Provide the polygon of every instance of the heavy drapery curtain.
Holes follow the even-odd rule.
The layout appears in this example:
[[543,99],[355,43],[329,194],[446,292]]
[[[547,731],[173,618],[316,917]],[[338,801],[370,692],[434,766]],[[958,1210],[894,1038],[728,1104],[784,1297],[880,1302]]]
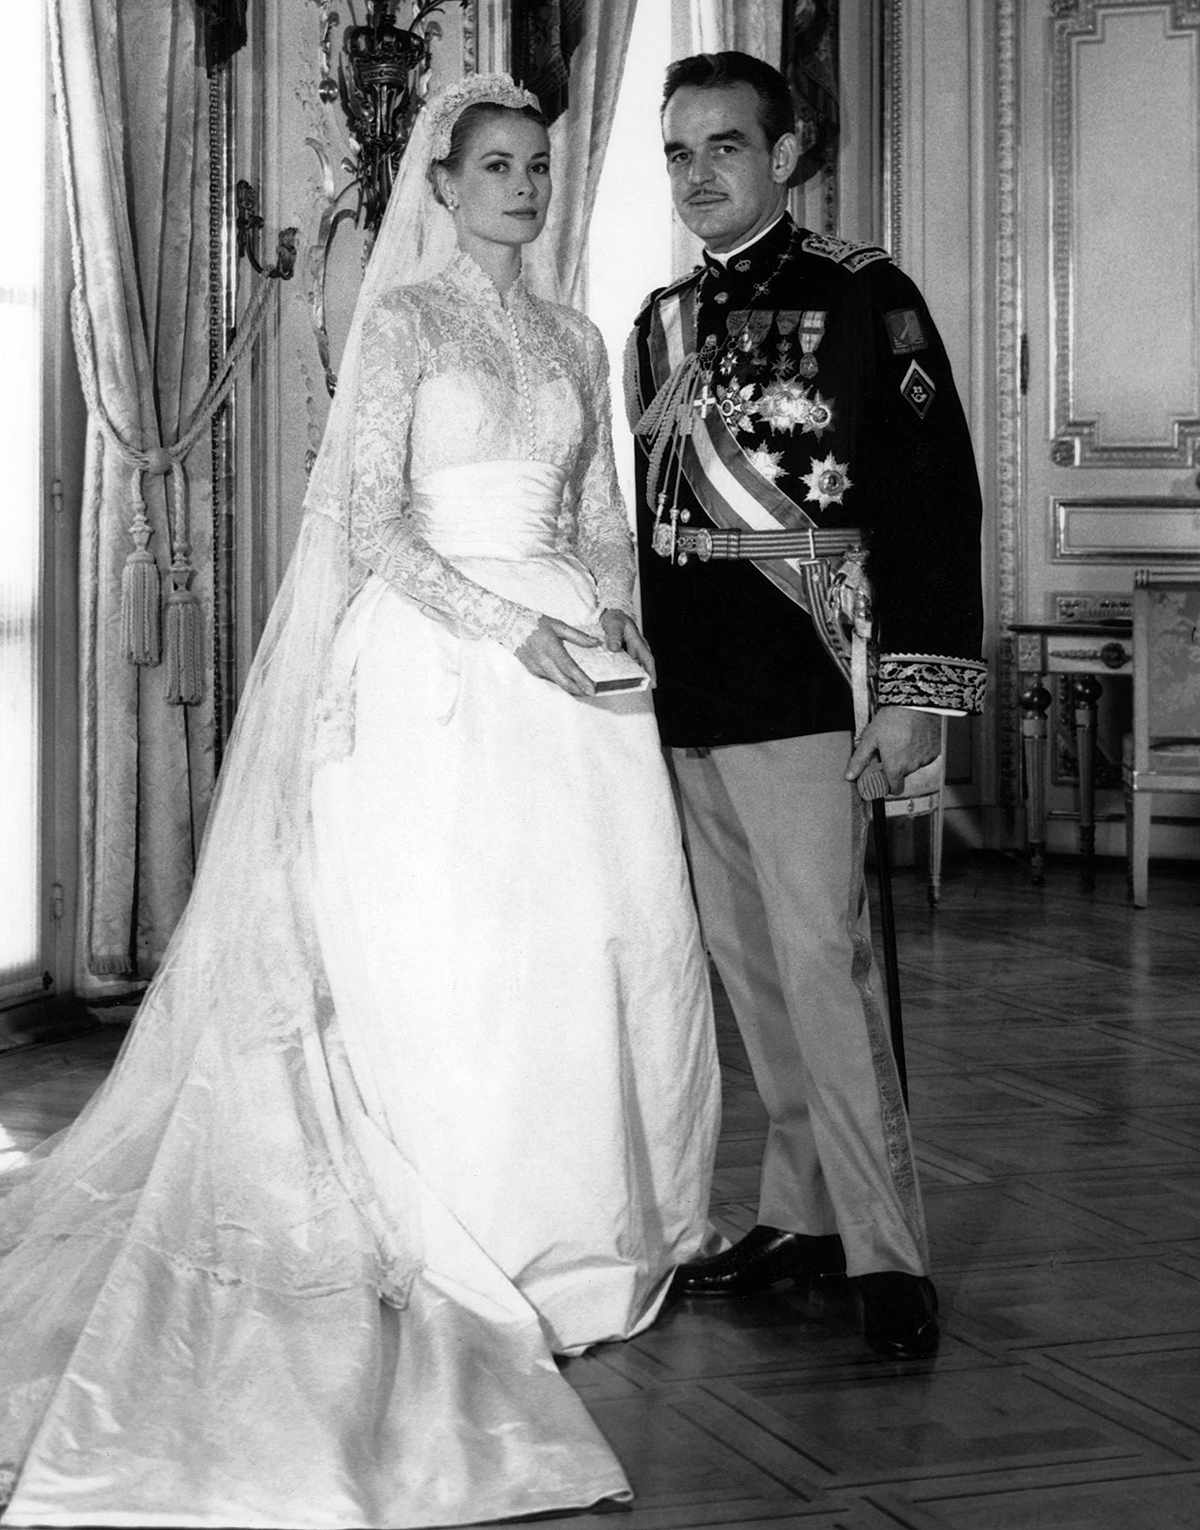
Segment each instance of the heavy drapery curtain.
[[[205,434],[172,472],[167,457],[208,382],[207,246],[207,87],[195,56],[196,24],[193,0],[51,0],[48,8],[73,240],[77,350],[90,407],[84,489],[79,509],[81,548],[81,921],[77,981],[82,992],[96,992],[152,972],[186,900],[213,775],[211,688],[191,704],[168,703],[161,643],[155,631],[147,583],[189,586],[207,623],[210,589],[211,470]],[[122,614],[122,587],[142,499],[156,573],[145,558],[132,572],[141,583],[136,663],[128,658],[130,603]],[[172,581],[172,558],[196,571]]]
[[688,22],[689,34],[685,45],[677,49],[681,53],[713,52],[736,50],[762,58],[778,67],[781,57],[785,7],[791,0],[712,0],[689,0]]
[[567,109],[553,122],[550,135],[555,188],[545,232],[527,254],[528,274],[537,290],[573,306],[585,307],[587,233],[616,106],[637,0],[589,0],[584,9],[582,37],[570,60],[567,84]]

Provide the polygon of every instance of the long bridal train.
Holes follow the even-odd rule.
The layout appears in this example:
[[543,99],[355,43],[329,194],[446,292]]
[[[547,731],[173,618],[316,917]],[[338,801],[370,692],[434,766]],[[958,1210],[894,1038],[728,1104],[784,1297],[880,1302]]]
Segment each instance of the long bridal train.
[[[630,1491],[619,1465],[552,1357],[636,1332],[654,1318],[673,1267],[701,1249],[719,1105],[707,977],[648,695],[581,700],[531,676],[499,642],[473,637],[352,557],[352,531],[319,513],[307,515],[297,554],[246,687],[192,901],[112,1075],[73,1127],[0,1183],[0,1465],[15,1483],[5,1524],[330,1527],[452,1524],[584,1505]],[[533,379],[537,453],[512,434],[527,417],[519,397],[496,403],[515,377],[463,370],[463,332],[499,348],[509,320],[460,257],[423,310],[452,320],[437,388],[411,390],[411,512],[429,546],[495,595],[587,626],[599,615],[595,582],[562,529],[581,497],[579,376],[573,315],[539,304],[528,321],[559,329]],[[449,444],[440,423],[449,391],[461,426]]]

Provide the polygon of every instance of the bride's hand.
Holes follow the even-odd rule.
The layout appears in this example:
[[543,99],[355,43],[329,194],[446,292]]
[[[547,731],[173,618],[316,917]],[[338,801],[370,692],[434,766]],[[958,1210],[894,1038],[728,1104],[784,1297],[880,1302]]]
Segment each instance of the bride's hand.
[[610,608],[602,612],[600,622],[605,638],[606,647],[611,651],[625,651],[646,670],[653,684],[657,680],[653,656],[649,646],[632,617],[620,609]]
[[595,691],[595,684],[572,659],[565,645],[567,641],[587,647],[598,647],[598,639],[558,619],[543,615],[532,633],[515,650],[515,655],[531,674],[554,683],[572,695],[592,695]]

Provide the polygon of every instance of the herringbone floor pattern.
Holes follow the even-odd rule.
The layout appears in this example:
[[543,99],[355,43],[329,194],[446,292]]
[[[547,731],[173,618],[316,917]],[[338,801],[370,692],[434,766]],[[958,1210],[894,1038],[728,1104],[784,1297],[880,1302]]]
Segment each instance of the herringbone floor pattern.
[[[1153,868],[1150,909],[1129,909],[1120,867],[1103,866],[1095,892],[1081,893],[1070,865],[1053,866],[1045,889],[1030,888],[1020,865],[997,856],[951,866],[938,913],[928,911],[919,879],[902,873],[897,888],[912,1108],[942,1300],[944,1345],[936,1361],[888,1364],[867,1357],[845,1288],[805,1292],[787,1286],[749,1302],[676,1304],[645,1337],[569,1362],[568,1373],[626,1465],[638,1499],[620,1521],[626,1530],[896,1530],[1193,1530],[1200,1521],[1200,879],[1195,868]],[[0,1147],[22,1148],[71,1117],[107,1066],[115,1040],[111,1031],[0,1056]],[[725,1117],[714,1216],[732,1236],[752,1225],[763,1119],[735,1030],[724,1012]],[[539,1524],[599,1525],[595,1514]]]

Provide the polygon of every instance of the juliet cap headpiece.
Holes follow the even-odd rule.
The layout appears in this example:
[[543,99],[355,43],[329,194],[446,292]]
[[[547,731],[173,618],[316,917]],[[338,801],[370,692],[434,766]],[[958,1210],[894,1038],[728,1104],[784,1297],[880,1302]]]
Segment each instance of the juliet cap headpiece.
[[430,113],[430,160],[435,163],[449,155],[451,136],[455,122],[465,109],[473,105],[486,103],[519,110],[528,106],[540,111],[540,105],[536,96],[516,83],[506,73],[468,75],[448,86],[429,99],[424,110]]

